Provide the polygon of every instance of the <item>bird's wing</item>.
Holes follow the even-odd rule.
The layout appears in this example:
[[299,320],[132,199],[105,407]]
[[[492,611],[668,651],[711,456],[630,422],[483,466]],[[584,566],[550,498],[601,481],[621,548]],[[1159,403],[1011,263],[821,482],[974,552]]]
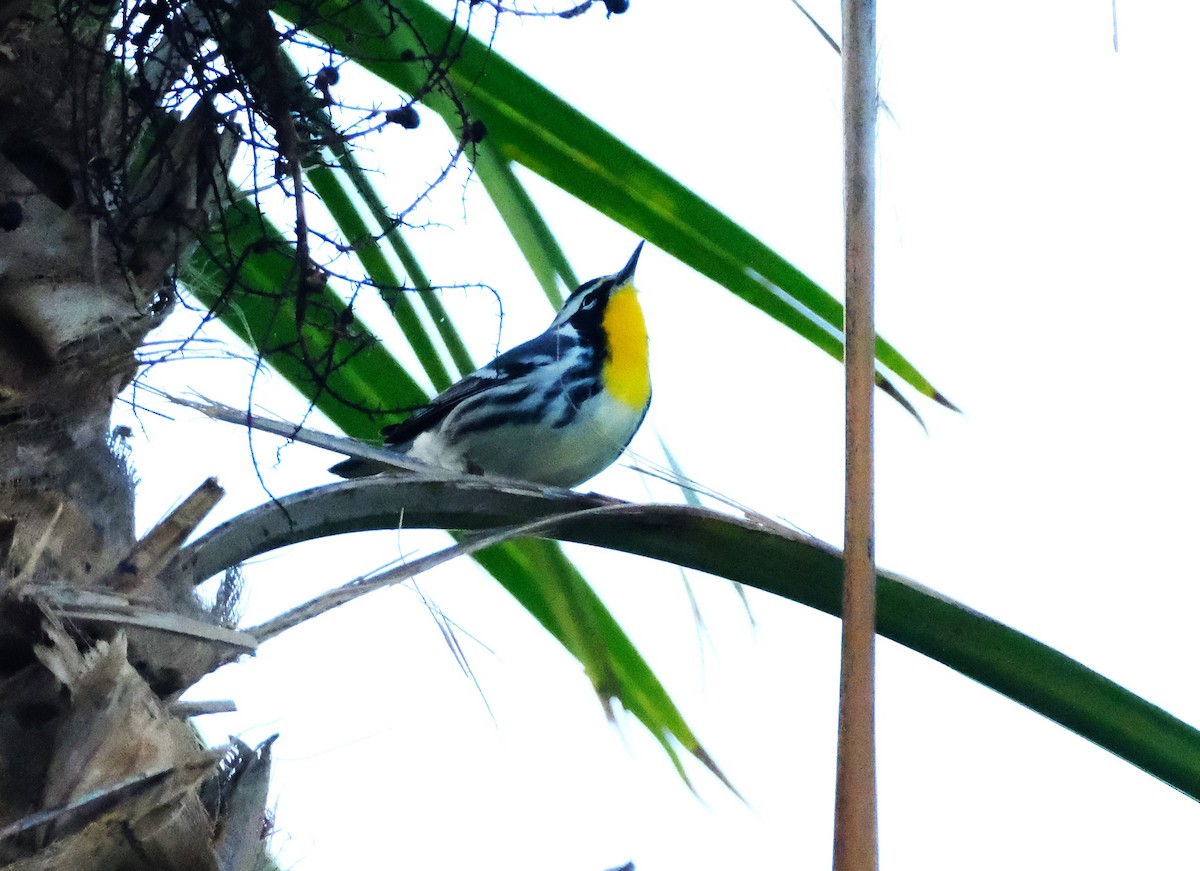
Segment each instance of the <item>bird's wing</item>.
[[409,443],[422,433],[435,427],[463,401],[484,391],[495,381],[495,374],[490,377],[486,374],[488,366],[467,376],[447,389],[425,405],[416,407],[407,419],[402,421],[384,426],[381,431],[386,444],[397,445]]
[[563,351],[563,339],[561,335],[543,334],[502,354],[489,363],[452,385],[425,405],[417,407],[406,420],[385,426],[381,431],[387,444],[400,445],[409,443],[419,435],[435,427],[463,402],[488,390],[503,385],[507,385],[536,369],[554,362]]

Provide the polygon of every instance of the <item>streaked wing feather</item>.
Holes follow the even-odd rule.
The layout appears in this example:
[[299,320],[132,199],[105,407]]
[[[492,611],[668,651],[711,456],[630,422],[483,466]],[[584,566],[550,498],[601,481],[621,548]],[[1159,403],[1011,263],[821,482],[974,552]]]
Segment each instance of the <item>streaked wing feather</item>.
[[419,435],[436,427],[461,403],[499,384],[506,384],[555,359],[563,352],[563,336],[544,333],[502,354],[489,363],[452,385],[425,405],[419,407],[405,420],[383,427],[381,432],[387,444],[400,445],[409,443]]
[[435,427],[463,401],[484,391],[494,382],[494,378],[481,377],[477,374],[471,374],[453,385],[426,405],[420,406],[405,420],[382,427],[381,432],[386,444],[394,445],[405,444],[415,439],[418,435]]

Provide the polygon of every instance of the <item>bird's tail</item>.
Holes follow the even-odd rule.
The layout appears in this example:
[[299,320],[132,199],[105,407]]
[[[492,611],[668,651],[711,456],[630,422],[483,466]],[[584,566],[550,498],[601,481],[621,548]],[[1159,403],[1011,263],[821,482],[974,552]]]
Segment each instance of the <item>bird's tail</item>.
[[394,467],[375,461],[351,457],[330,467],[328,471],[343,478],[351,479],[365,477],[388,471],[397,471]]

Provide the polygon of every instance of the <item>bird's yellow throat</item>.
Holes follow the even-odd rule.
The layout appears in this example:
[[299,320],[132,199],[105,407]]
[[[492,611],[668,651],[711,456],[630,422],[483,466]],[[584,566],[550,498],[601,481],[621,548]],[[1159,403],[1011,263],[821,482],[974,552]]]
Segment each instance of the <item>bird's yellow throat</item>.
[[648,363],[648,340],[643,313],[637,298],[637,293],[632,285],[625,285],[610,298],[604,313],[603,327],[607,337],[609,355],[603,366],[603,376],[606,389],[616,398],[633,408],[643,408],[649,399],[651,390]]

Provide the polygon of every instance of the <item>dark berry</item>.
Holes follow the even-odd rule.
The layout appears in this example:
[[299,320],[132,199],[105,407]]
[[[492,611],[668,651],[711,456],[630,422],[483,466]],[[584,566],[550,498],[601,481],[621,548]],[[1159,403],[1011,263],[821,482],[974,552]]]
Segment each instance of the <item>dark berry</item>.
[[419,126],[420,122],[419,115],[413,106],[410,104],[399,108],[390,110],[385,115],[386,120],[390,123],[398,124],[406,129],[414,129]]
[[335,67],[327,66],[321,69],[315,77],[314,82],[315,87],[320,90],[324,90],[331,86],[336,84],[339,80],[339,72]]

